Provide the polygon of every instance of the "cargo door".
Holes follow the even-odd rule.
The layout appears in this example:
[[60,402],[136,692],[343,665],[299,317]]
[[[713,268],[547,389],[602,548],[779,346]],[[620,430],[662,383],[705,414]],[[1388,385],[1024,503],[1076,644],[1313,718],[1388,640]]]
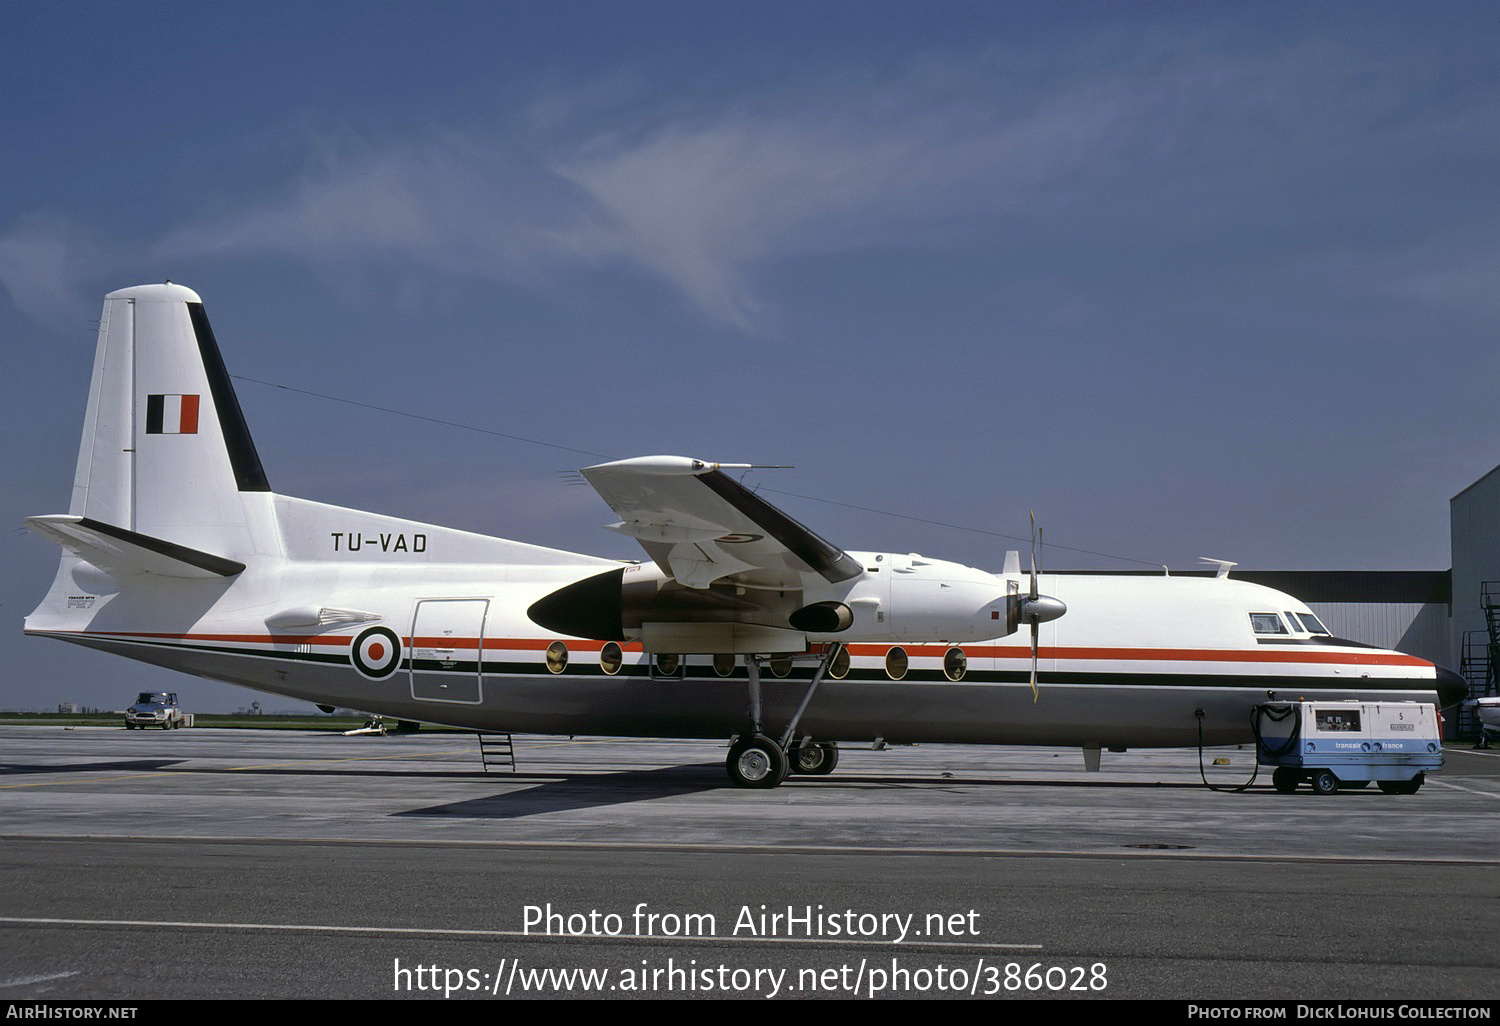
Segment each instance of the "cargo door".
[[419,600],[414,616],[411,637],[410,679],[412,698],[427,701],[476,704],[482,701],[482,669],[483,635],[489,600],[449,599]]

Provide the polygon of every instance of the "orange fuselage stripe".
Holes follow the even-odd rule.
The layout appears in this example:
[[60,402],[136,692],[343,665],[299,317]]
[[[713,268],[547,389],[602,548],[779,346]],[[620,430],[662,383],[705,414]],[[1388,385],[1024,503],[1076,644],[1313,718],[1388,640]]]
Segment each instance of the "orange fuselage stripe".
[[[1092,660],[1186,662],[1293,663],[1427,667],[1432,663],[1403,653],[1384,651],[1311,651],[1302,647],[1292,650],[1198,649],[1051,646],[1039,648],[1039,658],[1063,660]],[[353,639],[349,636],[311,636],[276,634],[194,634],[147,632],[77,632],[90,636],[125,639],[136,638],[179,641],[347,647]],[[544,651],[558,639],[516,638],[486,638],[483,645],[486,650]],[[401,639],[409,647],[478,650],[479,638],[423,637]],[[962,646],[970,658],[1030,659],[1030,646]],[[940,658],[953,646],[919,644],[903,646],[909,656]],[[852,656],[883,657],[894,645],[856,643],[848,646]],[[573,651],[599,651],[608,643],[576,639],[563,642]],[[641,652],[640,643],[632,642],[619,645],[626,651]]]

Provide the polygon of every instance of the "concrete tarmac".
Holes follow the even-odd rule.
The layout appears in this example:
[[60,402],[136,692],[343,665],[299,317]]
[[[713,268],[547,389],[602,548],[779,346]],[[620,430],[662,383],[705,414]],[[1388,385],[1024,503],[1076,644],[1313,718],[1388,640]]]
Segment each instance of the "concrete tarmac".
[[[349,738],[303,732],[0,727],[0,999],[197,997],[480,998],[543,996],[1406,999],[1494,1000],[1500,993],[1494,930],[1500,925],[1500,754],[1449,749],[1446,767],[1415,796],[1386,796],[1374,788],[1328,796],[1275,794],[1264,776],[1238,794],[1204,788],[1196,749],[1105,754],[1102,773],[1085,773],[1077,750],[943,746],[843,750],[837,772],[755,792],[728,785],[723,743],[518,737],[516,770],[484,773],[473,736],[445,734]],[[1209,781],[1230,788],[1251,778],[1250,749],[1209,750]]]

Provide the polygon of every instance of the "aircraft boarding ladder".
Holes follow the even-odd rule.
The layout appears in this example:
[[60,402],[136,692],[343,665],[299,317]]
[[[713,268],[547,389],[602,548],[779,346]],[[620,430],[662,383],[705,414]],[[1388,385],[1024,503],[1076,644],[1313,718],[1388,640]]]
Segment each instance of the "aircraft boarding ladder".
[[514,772],[516,768],[513,740],[511,734],[476,732],[480,747],[482,763],[486,773],[493,767],[505,767]]

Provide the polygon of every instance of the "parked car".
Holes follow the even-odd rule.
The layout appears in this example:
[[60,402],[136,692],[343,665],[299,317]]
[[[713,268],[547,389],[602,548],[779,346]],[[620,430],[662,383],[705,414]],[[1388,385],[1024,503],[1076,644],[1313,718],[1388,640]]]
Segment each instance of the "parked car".
[[144,692],[139,694],[135,703],[125,711],[125,725],[127,729],[158,727],[162,729],[174,729],[191,725],[191,719],[182,713],[178,706],[178,695],[171,692]]

